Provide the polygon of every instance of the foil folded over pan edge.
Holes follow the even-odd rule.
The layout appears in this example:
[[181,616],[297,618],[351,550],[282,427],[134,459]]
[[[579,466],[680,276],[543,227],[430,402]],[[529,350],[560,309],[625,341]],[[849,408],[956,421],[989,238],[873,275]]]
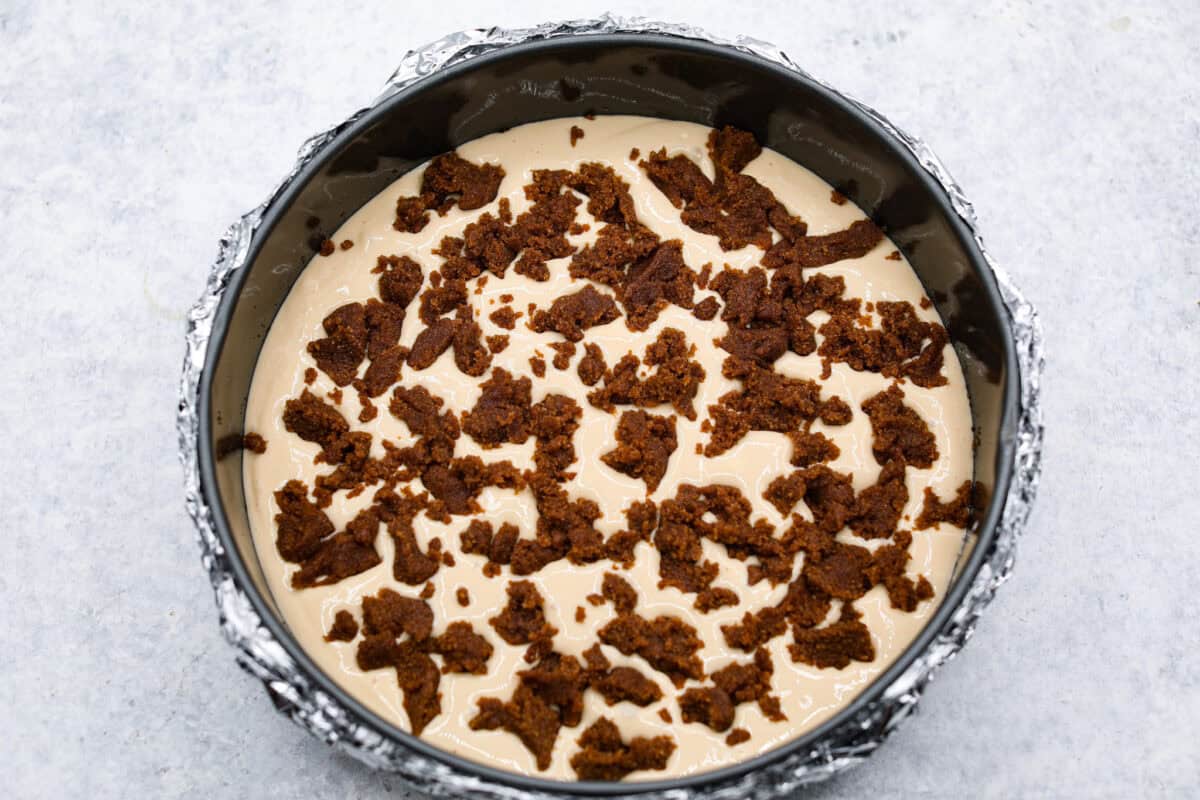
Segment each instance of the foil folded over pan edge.
[[199,387],[217,308],[235,271],[245,266],[250,243],[266,211],[309,161],[354,120],[401,89],[448,66],[516,44],[543,39],[602,34],[658,34],[705,41],[755,55],[812,79],[855,105],[904,144],[947,193],[956,212],[971,231],[999,285],[1010,320],[1020,368],[1020,383],[1013,477],[994,539],[965,597],[927,649],[872,702],[821,741],[742,776],[684,789],[675,787],[638,796],[678,800],[739,800],[744,797],[782,797],[801,785],[821,781],[866,759],[914,710],[935,671],[962,649],[998,588],[1011,575],[1017,545],[1035,499],[1041,473],[1043,340],[1038,314],[983,245],[972,204],[929,147],[868,106],[805,72],[777,47],[749,37],[724,39],[692,26],[605,15],[595,19],[553,22],[522,29],[476,29],[458,32],[407,53],[374,102],[345,121],[311,138],[300,148],[295,166],[264,203],[233,224],[222,238],[203,294],[189,313],[177,419],[180,459],[184,470],[186,506],[196,528],[202,559],[214,590],[223,635],[236,650],[238,664],[261,681],[278,709],[317,737],[370,766],[397,774],[413,788],[437,796],[485,798],[572,797],[567,784],[560,793],[519,789],[471,775],[425,755],[370,728],[307,677],[261,621],[232,570],[229,557],[215,533],[212,511],[202,495],[199,470]]

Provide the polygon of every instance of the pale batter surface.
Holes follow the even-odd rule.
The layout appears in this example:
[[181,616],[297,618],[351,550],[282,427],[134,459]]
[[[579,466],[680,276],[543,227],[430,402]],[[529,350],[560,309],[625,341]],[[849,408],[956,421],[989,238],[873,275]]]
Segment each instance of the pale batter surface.
[[[502,609],[511,575],[483,576],[484,557],[460,553],[459,536],[470,518],[456,515],[446,526],[421,515],[414,522],[422,549],[436,535],[456,559],[433,576],[434,634],[456,620],[468,620],[495,648],[485,675],[442,675],[441,713],[422,732],[424,741],[496,768],[566,780],[576,777],[569,763],[578,735],[603,714],[617,723],[624,738],[670,734],[677,746],[664,771],[635,772],[628,779],[655,779],[697,773],[733,764],[773,748],[827,720],[888,667],[918,633],[941,601],[963,541],[963,530],[944,524],[914,532],[907,575],[927,577],[936,594],[910,614],[894,609],[881,585],[854,603],[870,630],[877,657],[842,669],[820,669],[791,661],[786,634],[766,644],[774,662],[773,688],[788,719],[772,723],[753,702],[737,706],[734,726],[750,732],[749,741],[732,746],[702,723],[683,724],[676,699],[682,691],[640,659],[603,648],[612,664],[633,666],[660,685],[664,699],[642,709],[626,701],[611,707],[589,690],[580,726],[560,732],[549,768],[538,772],[532,754],[509,732],[470,730],[480,697],[509,698],[526,648],[503,642],[487,622]],[[394,670],[360,671],[353,643],[327,643],[323,638],[339,609],[358,613],[362,597],[386,587],[415,598],[422,587],[403,585],[392,577],[393,542],[381,526],[377,542],[382,564],[331,586],[294,590],[288,580],[297,567],[282,560],[275,546],[275,491],[292,478],[309,484],[330,467],[312,463],[320,448],[284,430],[284,404],[305,390],[305,369],[316,366],[305,345],[323,336],[322,321],[337,306],[377,296],[376,258],[409,255],[429,274],[443,260],[430,251],[497,204],[466,213],[455,207],[416,234],[393,231],[397,197],[418,195],[422,170],[417,168],[367,203],[330,238],[354,247],[312,259],[282,306],[262,347],[249,398],[245,427],[268,440],[265,454],[245,454],[245,493],[257,550],[277,605],[297,639],[323,669],[364,704],[402,728],[409,728]],[[789,521],[762,497],[772,479],[791,472],[789,443],[782,434],[754,431],[726,453],[709,459],[695,453],[709,438],[701,429],[708,407],[739,384],[720,374],[726,354],[712,343],[726,328],[719,318],[703,323],[682,307],[667,306],[646,332],[630,332],[623,319],[588,329],[567,371],[548,365],[562,336],[528,330],[526,314],[510,332],[487,319],[509,293],[513,310],[542,307],[588,283],[568,277],[565,259],[550,261],[550,280],[538,283],[509,270],[503,279],[493,276],[469,299],[484,335],[508,334],[511,343],[491,361],[515,375],[531,375],[529,360],[536,350],[547,359],[546,378],[533,380],[533,402],[552,391],[574,398],[584,413],[575,437],[576,475],[563,486],[571,496],[593,498],[604,512],[596,527],[607,536],[626,527],[623,510],[646,497],[646,484],[608,468],[598,457],[613,448],[618,417],[591,406],[575,369],[586,342],[600,346],[610,367],[629,351],[639,357],[667,326],[684,331],[707,375],[695,400],[696,421],[676,415],[678,446],[652,499],[672,498],[682,483],[735,485],[753,505],[753,515],[784,531]],[[684,261],[693,268],[756,267],[764,254],[754,246],[724,253],[714,237],[695,232],[629,156],[632,148],[684,153],[713,175],[705,147],[709,129],[695,124],[616,116],[535,123],[464,144],[457,152],[468,161],[499,163],[506,171],[497,199],[508,197],[514,216],[530,206],[523,192],[533,169],[573,169],[590,160],[610,165],[630,186],[639,219],[663,239],[682,239]],[[741,603],[703,614],[693,608],[694,595],[657,587],[659,554],[650,543],[639,543],[633,568],[619,573],[637,588],[642,616],[676,615],[695,627],[705,646],[698,652],[707,673],[750,656],[727,648],[719,627],[781,599],[787,586],[746,585],[747,563],[730,558],[721,546],[703,541],[705,557],[721,566],[716,585],[734,589]],[[947,345],[943,370],[949,384],[928,390],[904,381],[905,400],[933,431],[940,456],[930,469],[907,469],[908,500],[901,527],[913,527],[927,486],[945,500],[972,474],[972,430],[970,410],[959,362]],[[543,594],[557,652],[578,656],[597,641],[595,631],[614,616],[612,605],[592,606],[585,599],[615,567],[607,560],[581,566],[562,559],[528,577]],[[766,149],[745,170],[809,225],[809,235],[839,231],[865,216],[854,204],[831,202],[831,187],[809,171]],[[894,381],[835,362],[821,392],[840,396],[855,411],[850,425],[812,427],[837,443],[841,455],[827,466],[853,475],[856,491],[873,484],[881,470],[872,453],[872,430],[861,404]],[[913,271],[886,238],[865,256],[810,270],[845,278],[847,297],[912,302],[922,320],[939,321],[935,310],[918,307],[925,292]],[[425,387],[458,413],[473,408],[483,380],[459,372],[449,350],[425,371],[403,368],[399,385]],[[373,455],[382,456],[383,439],[405,446],[415,437],[386,409],[389,392],[375,401],[381,412],[370,422],[358,424],[359,400],[348,386],[339,409],[355,428],[373,434]],[[479,497],[484,519],[515,524],[527,538],[538,520],[531,494],[488,488]],[[455,452],[532,469],[533,442],[485,450],[464,433]],[[339,530],[372,500],[370,488],[352,500],[340,491],[325,511]],[[785,375],[816,380],[823,370],[820,358],[787,352],[773,367]],[[581,204],[576,218],[592,230],[568,238],[577,245],[594,240],[599,227]],[[412,303],[400,341],[408,346],[423,327]],[[323,372],[308,389],[323,398],[336,387]],[[863,541],[844,529],[837,539],[874,548],[888,540]],[[455,596],[460,586],[469,590],[470,604],[462,608]],[[586,134],[572,144],[572,125]],[[697,290],[696,302],[716,294]]]

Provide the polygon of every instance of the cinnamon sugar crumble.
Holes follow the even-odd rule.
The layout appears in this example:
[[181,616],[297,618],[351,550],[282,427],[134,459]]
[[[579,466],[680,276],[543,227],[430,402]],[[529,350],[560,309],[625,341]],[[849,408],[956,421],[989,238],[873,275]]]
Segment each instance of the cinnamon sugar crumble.
[[357,621],[349,611],[342,609],[335,614],[334,622],[325,636],[325,640],[329,642],[339,641],[344,642],[352,641],[358,635],[359,626]]
[[[305,388],[283,405],[285,430],[312,444],[321,473],[276,490],[276,546],[296,589],[333,584],[382,564],[377,538],[385,534],[394,548],[390,574],[415,597],[384,589],[362,600],[362,624],[350,610],[339,609],[324,639],[352,643],[361,670],[394,669],[410,727],[417,735],[442,713],[441,674],[486,674],[495,647],[520,646],[526,664],[501,697],[480,697],[469,728],[504,731],[520,740],[542,770],[562,746],[580,779],[617,780],[637,770],[663,770],[677,745],[673,736],[627,738],[604,716],[573,739],[559,734],[580,724],[585,703],[655,705],[670,681],[684,725],[705,725],[731,748],[751,740],[737,706],[752,702],[767,721],[787,720],[772,684],[775,667],[764,644],[787,635],[785,659],[825,670],[876,659],[876,642],[854,603],[877,586],[894,609],[910,613],[935,595],[932,582],[910,570],[911,530],[967,525],[979,500],[969,480],[946,503],[927,487],[914,523],[906,480],[939,461],[938,439],[904,389],[945,386],[946,328],[921,318],[908,301],[867,303],[848,294],[845,279],[816,268],[877,252],[885,234],[868,219],[821,236],[745,170],[763,151],[752,135],[726,126],[707,138],[710,173],[686,156],[632,149],[628,156],[679,213],[681,222],[725,250],[755,250],[739,267],[689,266],[681,240],[664,240],[639,219],[629,183],[608,165],[587,162],[571,170],[532,170],[519,215],[499,193],[506,167],[444,154],[429,162],[418,195],[396,199],[394,228],[414,234],[454,207],[471,214],[433,249],[434,263],[424,266],[406,256],[378,257],[378,297],[339,305],[322,320],[323,334],[306,345],[316,367],[303,370],[305,387],[326,375],[338,406],[347,385],[358,393],[360,424],[374,420],[381,404],[411,435],[385,439],[354,428],[346,415]],[[696,486],[672,479],[682,439],[685,459],[719,459],[753,432],[775,434],[792,467],[759,485],[778,525],[753,512],[764,502],[720,481]],[[560,603],[527,577],[557,562],[613,565],[586,604],[599,607],[593,647],[573,656],[555,648]],[[478,633],[466,620],[434,620],[435,575],[456,564],[455,551],[476,574],[505,581],[506,599]],[[661,589],[680,592],[700,614],[746,605],[713,643],[682,617],[638,611],[639,588],[618,575],[652,546]],[[642,482],[646,496],[624,509],[625,529],[610,534],[602,507],[572,483],[597,458],[607,469]],[[490,275],[498,283],[511,267],[520,282],[572,278],[571,289],[518,313],[508,292],[489,314],[479,296]],[[575,434],[591,423],[576,399],[547,390],[548,364],[565,373],[578,352],[582,357],[562,379],[586,385],[587,414],[611,413],[611,445],[587,453]],[[841,427],[867,417],[877,476],[842,473]],[[680,311],[713,327],[713,342],[725,353],[719,376],[707,374],[688,334],[659,320]],[[458,409],[417,383],[417,373],[451,362],[477,391]],[[892,384],[852,409],[831,379],[835,365],[888,378]],[[532,497],[534,513],[518,525],[478,518],[494,501],[484,492]],[[595,339],[609,346],[616,324],[623,334],[657,331],[656,339],[609,364]],[[463,447],[527,446],[531,455],[509,461],[461,455]],[[339,530],[330,504],[337,493],[363,498],[361,510]],[[786,591],[775,605],[755,608],[746,589],[765,581]],[[739,658],[706,675],[705,645],[725,646]],[[517,349],[519,362],[495,358],[533,330],[540,351]],[[746,566],[732,572],[704,556],[713,546]],[[414,522],[420,517],[454,527],[439,539]],[[353,249],[354,241],[323,239],[320,255]],[[235,444],[261,454],[266,440],[249,432]],[[713,401],[700,390],[708,380],[730,388]],[[638,666],[613,666],[603,648],[621,653]],[[472,604],[467,585],[451,593],[462,609]],[[585,605],[574,605],[575,624],[588,623]],[[693,455],[687,434],[704,432]],[[666,707],[649,712],[673,725]],[[828,199],[842,206],[848,199],[835,189]],[[489,323],[511,334],[483,335]],[[585,131],[572,125],[573,148]]]

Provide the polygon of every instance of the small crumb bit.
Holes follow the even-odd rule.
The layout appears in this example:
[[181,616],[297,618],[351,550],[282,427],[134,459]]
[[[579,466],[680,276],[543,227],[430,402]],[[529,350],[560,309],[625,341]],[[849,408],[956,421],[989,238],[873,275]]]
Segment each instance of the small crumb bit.
[[511,303],[514,299],[514,295],[507,293],[500,295],[501,302],[506,303]]
[[344,251],[351,249],[354,245],[353,241],[347,239],[340,242],[340,249]]
[[249,432],[243,435],[233,434],[220,438],[216,446],[216,456],[219,461],[237,451],[244,450],[257,454],[265,453],[267,448],[267,442],[260,434]]
[[316,379],[318,375],[317,370],[312,367],[307,367],[304,373],[304,381],[306,385],[311,385]]
[[512,331],[516,325],[516,320],[523,314],[520,312],[514,312],[510,306],[505,305],[489,314],[488,319],[499,328]]
[[503,351],[508,347],[510,339],[508,335],[492,335],[486,337],[486,341],[489,351],[495,355]]
[[546,362],[540,355],[530,356],[529,362],[531,369],[534,375],[539,378],[543,378],[546,373]]
[[467,607],[470,603],[470,597],[468,589],[465,587],[458,587],[456,591],[456,600],[461,607]]
[[932,303],[928,297],[922,297],[919,303],[920,307],[927,310],[932,307]]
[[669,724],[673,722],[673,719],[668,709],[664,707],[659,709],[658,716],[665,722]]
[[321,256],[327,257],[333,254],[335,250],[335,245],[333,241],[329,239],[326,239],[322,241],[319,252]]
[[599,346],[588,342],[584,347],[585,353],[577,366],[578,377],[586,386],[593,386],[603,377],[607,369],[603,354]]
[[885,257],[888,260],[897,261],[901,261],[901,255],[898,251],[894,251]]
[[575,343],[568,341],[563,342],[551,342],[548,346],[556,352],[551,362],[554,368],[561,371],[567,369],[576,350]]
[[633,147],[629,154],[629,160],[633,161],[637,161],[640,157],[641,152],[639,148]]
[[341,641],[346,642],[352,641],[358,634],[359,626],[353,615],[348,611],[343,609],[336,613],[333,624],[324,637],[327,642]]
[[726,746],[734,746],[746,742],[751,738],[749,732],[742,728],[734,728],[725,739]]
[[433,597],[435,593],[435,589],[434,584],[431,582],[426,582],[419,596],[423,599],[427,600]]
[[848,198],[836,190],[831,191],[830,201],[834,204],[840,206],[846,204]]
[[586,611],[583,606],[577,606],[575,613],[575,619],[577,623],[583,623],[586,618]]
[[694,306],[692,313],[695,317],[703,321],[708,321],[714,319],[720,310],[720,303],[715,297],[709,296]]
[[592,593],[585,596],[588,603],[594,606],[599,606],[605,604],[605,598],[601,595],[597,593]]
[[578,126],[572,125],[569,133],[571,146],[575,147],[577,141],[583,138],[585,134],[583,129]]
[[372,402],[368,394],[360,392],[358,396],[361,406],[360,412],[358,416],[359,421],[365,423],[374,419],[378,414],[378,409]]

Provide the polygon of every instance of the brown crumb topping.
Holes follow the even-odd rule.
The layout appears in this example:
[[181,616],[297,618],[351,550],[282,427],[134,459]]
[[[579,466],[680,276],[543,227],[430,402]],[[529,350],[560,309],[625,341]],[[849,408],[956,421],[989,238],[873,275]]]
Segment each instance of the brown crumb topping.
[[946,523],[959,528],[967,528],[971,521],[971,515],[974,507],[984,505],[974,501],[980,490],[980,485],[969,481],[965,481],[957,488],[954,499],[947,503],[943,503],[930,488],[926,487],[924,494],[924,504],[916,522],[916,528],[921,531],[942,523]]
[[534,376],[538,378],[544,378],[546,373],[546,362],[544,358],[539,355],[533,355],[529,360],[530,368]]
[[602,386],[588,393],[588,401],[594,406],[613,413],[616,405],[631,405],[647,408],[670,404],[680,414],[691,420],[696,418],[693,400],[705,375],[703,367],[691,358],[693,351],[682,332],[674,328],[664,328],[656,341],[646,348],[644,360],[646,366],[655,368],[653,372],[644,379],[638,375],[639,360],[631,354],[622,358],[613,369],[605,370]]
[[878,372],[886,377],[910,379],[917,386],[929,388],[945,385],[948,379],[942,374],[943,352],[949,340],[945,329],[938,323],[920,321],[910,302],[878,302],[875,307],[882,319],[880,329],[862,327],[850,314],[836,314],[819,328],[824,340],[817,352],[830,361],[845,363],[854,370]]
[[584,345],[584,355],[577,366],[577,371],[580,379],[586,386],[593,386],[602,378],[607,370],[607,366],[602,352],[597,345],[589,343]]
[[761,149],[752,135],[727,126],[723,130],[711,132],[708,141],[709,154],[716,174],[716,181],[710,181],[697,164],[681,154],[668,158],[664,149],[653,153],[638,163],[650,179],[676,207],[682,208],[681,221],[701,233],[717,236],[722,250],[735,250],[752,244],[766,251],[771,245],[772,215],[781,220],[780,227],[790,230],[784,223],[796,225],[771,192],[751,177],[741,174],[741,170],[760,153]]
[[436,201],[428,205],[443,214],[455,203],[464,211],[479,209],[493,201],[497,194],[499,185],[505,174],[501,166],[489,164],[474,164],[463,159],[455,153],[447,153],[433,159],[423,175],[421,191],[422,196],[432,194]]
[[491,696],[478,700],[478,712],[468,723],[472,730],[492,730],[503,729],[518,737],[522,743],[534,756],[539,771],[549,768],[553,749],[561,724],[558,712],[522,681],[507,702]]
[[709,296],[694,306],[693,311],[693,316],[703,321],[709,321],[716,317],[720,309],[720,304],[716,298]]
[[586,730],[578,740],[581,749],[572,756],[570,762],[580,780],[620,780],[630,773],[641,770],[663,770],[676,747],[674,742],[669,736],[635,737],[627,743],[622,740],[617,726],[606,717],[601,717]]
[[539,310],[534,312],[530,321],[531,329],[537,332],[556,331],[570,341],[577,342],[583,338],[583,331],[589,328],[606,324],[616,319],[619,315],[613,297],[597,292],[590,284],[577,292],[557,298],[552,304],[549,310]]
[[424,276],[421,266],[408,256],[379,256],[373,272],[379,274],[378,285],[379,295],[384,302],[406,309],[417,295],[424,280]]
[[328,642],[340,641],[345,642],[351,641],[358,635],[359,629],[358,623],[351,612],[342,608],[335,615],[334,621],[324,638]]
[[368,336],[365,308],[362,303],[350,303],[339,307],[326,316],[322,323],[327,337],[309,342],[307,349],[319,367],[339,386],[349,385],[354,379],[359,365],[366,355]]
[[482,391],[474,407],[463,414],[462,429],[483,447],[494,447],[507,442],[518,444],[525,442],[530,434],[531,398],[532,383],[528,377],[515,378],[505,369],[497,367],[492,370],[492,376],[481,385]]
[[742,728],[734,728],[725,739],[726,746],[735,746],[750,740],[751,736],[749,732]]
[[275,493],[275,499],[280,511],[275,518],[277,528],[276,547],[283,559],[301,566],[292,576],[291,583],[294,588],[329,585],[366,570],[382,562],[374,544],[377,531],[351,522],[344,531],[335,533],[333,525],[323,511],[308,499],[307,487],[301,481],[291,480]]
[[394,228],[400,232],[418,233],[429,223],[429,209],[444,215],[456,204],[464,211],[479,209],[495,199],[501,181],[505,174],[503,168],[490,164],[473,164],[452,152],[436,156],[423,173],[420,195],[413,197],[398,198]]
[[779,698],[771,694],[771,680],[774,669],[772,660],[766,649],[760,647],[755,653],[753,661],[746,663],[733,663],[711,674],[712,686],[688,689],[678,699],[684,723],[699,722],[719,733],[729,729],[733,722],[736,706],[749,702],[756,702],[765,717],[773,721],[782,721],[787,719],[781,710]]
[[674,416],[666,417],[649,414],[641,410],[622,412],[616,433],[617,447],[599,457],[611,468],[628,476],[641,479],[645,482],[648,495],[656,490],[666,470],[669,459],[677,446],[677,441]]
[[220,460],[235,452],[245,450],[255,454],[262,454],[266,452],[268,442],[259,434],[252,431],[241,435],[237,434],[231,434],[218,440],[216,447],[216,459]]
[[870,419],[873,437],[872,449],[877,462],[883,466],[893,459],[898,459],[912,466],[920,468],[930,468],[939,456],[935,438],[925,421],[910,407],[903,403],[904,392],[895,384],[863,402],[862,407]]
[[516,325],[516,320],[522,315],[521,312],[514,312],[510,306],[504,305],[489,314],[489,319],[500,328],[507,330],[513,330]]
[[473,519],[460,536],[460,545],[463,553],[482,555],[488,559],[488,563],[485,567],[485,575],[488,571],[497,572],[500,566],[511,563],[513,550],[519,537],[519,529],[511,523],[502,523],[498,531],[493,532],[492,524],[484,520]]
[[[459,552],[482,556],[485,577],[531,575],[561,558],[580,565],[605,559],[628,569],[642,541],[658,550],[659,584],[689,594],[701,613],[740,603],[736,589],[720,585],[718,565],[703,558],[705,537],[747,565],[748,582],[787,586],[783,600],[720,627],[727,647],[754,656],[706,675],[698,631],[676,616],[641,617],[635,587],[612,571],[589,604],[611,603],[616,615],[597,631],[598,642],[578,658],[556,652],[543,596],[529,580],[510,580],[505,605],[488,622],[503,642],[527,648],[510,697],[480,699],[472,729],[506,730],[519,738],[545,770],[561,727],[579,726],[588,688],[607,702],[651,706],[664,700],[660,684],[637,668],[611,665],[600,644],[638,658],[673,682],[684,722],[708,725],[734,747],[751,736],[733,725],[739,705],[754,702],[769,720],[785,719],[771,688],[773,665],[764,644],[791,631],[791,659],[825,669],[875,659],[873,641],[854,602],[879,585],[897,610],[912,611],[935,594],[927,577],[908,573],[912,532],[900,528],[908,499],[907,468],[929,469],[939,457],[935,436],[918,413],[904,402],[903,380],[925,388],[942,385],[946,330],[903,302],[866,303],[846,295],[844,279],[806,270],[873,252],[884,234],[868,220],[819,237],[743,169],[762,152],[753,135],[727,127],[708,137],[714,180],[688,158],[651,152],[639,165],[692,229],[716,237],[722,249],[760,248],[761,267],[693,270],[684,260],[681,241],[664,241],[638,220],[629,185],[614,169],[590,162],[572,170],[536,170],[524,191],[531,206],[516,218],[507,197],[432,251],[442,261],[430,274],[406,255],[377,258],[378,297],[341,305],[322,320],[323,335],[308,344],[307,387],[324,371],[339,405],[345,385],[358,391],[361,422],[378,414],[374,399],[391,392],[387,409],[409,429],[410,440],[376,442],[308,388],[284,405],[285,429],[321,448],[315,461],[330,468],[309,486],[292,480],[276,491],[276,544],[297,588],[331,584],[381,563],[376,541],[383,529],[394,541],[393,577],[420,594],[411,598],[387,589],[362,600],[361,624],[350,610],[338,610],[325,640],[355,642],[361,669],[395,668],[412,730],[417,734],[440,713],[440,674],[485,674],[495,647],[466,621],[452,621],[434,636],[433,576]],[[705,457],[726,452],[752,430],[787,435],[794,469],[772,479],[763,495],[788,521],[777,532],[734,486],[681,486],[660,502],[635,502],[625,510],[626,528],[607,537],[597,529],[601,507],[568,491],[578,460],[574,442],[583,411],[572,398],[552,393],[533,403],[533,381],[490,365],[509,344],[509,335],[484,336],[468,297],[510,268],[530,280],[548,280],[553,259],[569,259],[569,276],[590,283],[527,315],[529,330],[561,336],[530,358],[532,378],[567,369],[583,343],[577,371],[592,406],[619,415],[613,449],[597,454],[607,466],[658,490],[678,444],[676,416],[649,412],[661,405],[692,421],[704,371],[682,331],[665,327],[639,360],[631,351],[610,368],[599,345],[583,341],[589,329],[624,317],[629,330],[646,331],[670,304],[727,326],[714,342],[728,353],[721,374],[738,385],[707,408]],[[826,466],[841,454],[822,426],[847,425],[855,412],[839,397],[823,396],[819,383],[775,373],[774,363],[786,353],[821,356],[824,381],[837,363],[892,378],[895,384],[864,402],[879,474],[857,493],[851,476]],[[419,232],[435,212],[481,209],[496,199],[505,170],[449,153],[430,162],[417,197],[397,199],[396,230]],[[641,769],[663,769],[676,744],[669,736],[626,741],[603,716],[584,732],[570,761],[580,778],[613,779]],[[442,524],[480,511],[479,494],[487,486],[532,493],[538,516],[524,538],[516,525],[470,518],[447,550],[437,537],[420,546],[413,523],[419,513]],[[480,380],[477,403],[459,416],[423,387],[396,386],[408,370],[425,370],[450,351],[460,372]],[[947,503],[927,488],[916,528],[969,524],[975,485],[966,481]],[[462,431],[484,449],[534,440],[532,469],[454,454]],[[338,532],[326,512],[338,490],[352,498],[381,483],[371,502]],[[505,293],[488,320],[512,332],[520,316]],[[582,203],[597,222],[595,240],[578,246],[567,239],[590,228],[575,219]],[[418,326],[411,348],[399,345],[408,308],[419,297]],[[249,432],[217,447],[263,452],[266,440]],[[348,239],[337,245],[316,235],[323,256],[354,247]],[[867,548],[836,539],[845,530],[876,542]],[[453,592],[463,609],[472,602],[466,586]],[[579,605],[574,620],[584,625],[588,609]],[[573,126],[571,146],[585,134]],[[695,300],[696,288],[716,293]]]
[[546,622],[544,611],[544,599],[531,581],[522,580],[510,582],[506,590],[508,599],[506,606],[500,614],[490,619],[489,623],[506,642],[513,645],[530,644],[540,640],[547,640],[553,637],[557,630]]
[[704,666],[696,653],[703,645],[694,628],[678,617],[663,616],[647,619],[631,611],[619,615],[600,629],[598,633],[601,642],[612,646],[625,655],[637,655],[658,671],[664,673],[678,688],[688,679],[702,679]]
[[493,646],[482,636],[475,632],[471,623],[464,621],[454,621],[447,627],[446,631],[432,640],[432,652],[439,654],[443,661],[441,673],[487,674],[487,663],[494,651]]
[[[723,376],[741,381],[741,388],[721,396],[717,404],[709,407],[711,426],[709,443],[705,447],[705,455],[714,456],[725,452],[735,445],[751,430],[769,431],[787,434],[807,430],[808,426],[821,416],[824,404],[821,398],[821,388],[815,381],[787,377],[762,367],[751,361],[730,356],[723,364]],[[825,454],[837,457],[831,442]]]
[[818,667],[843,669],[852,661],[869,662],[874,660],[875,652],[868,628],[861,621],[861,615],[849,602],[843,605],[841,616],[836,622],[822,628],[808,628],[794,627],[795,642],[787,647],[793,661]]
[[576,344],[570,341],[563,342],[552,342],[548,346],[556,352],[551,362],[555,369],[562,371],[567,369],[576,350]]

